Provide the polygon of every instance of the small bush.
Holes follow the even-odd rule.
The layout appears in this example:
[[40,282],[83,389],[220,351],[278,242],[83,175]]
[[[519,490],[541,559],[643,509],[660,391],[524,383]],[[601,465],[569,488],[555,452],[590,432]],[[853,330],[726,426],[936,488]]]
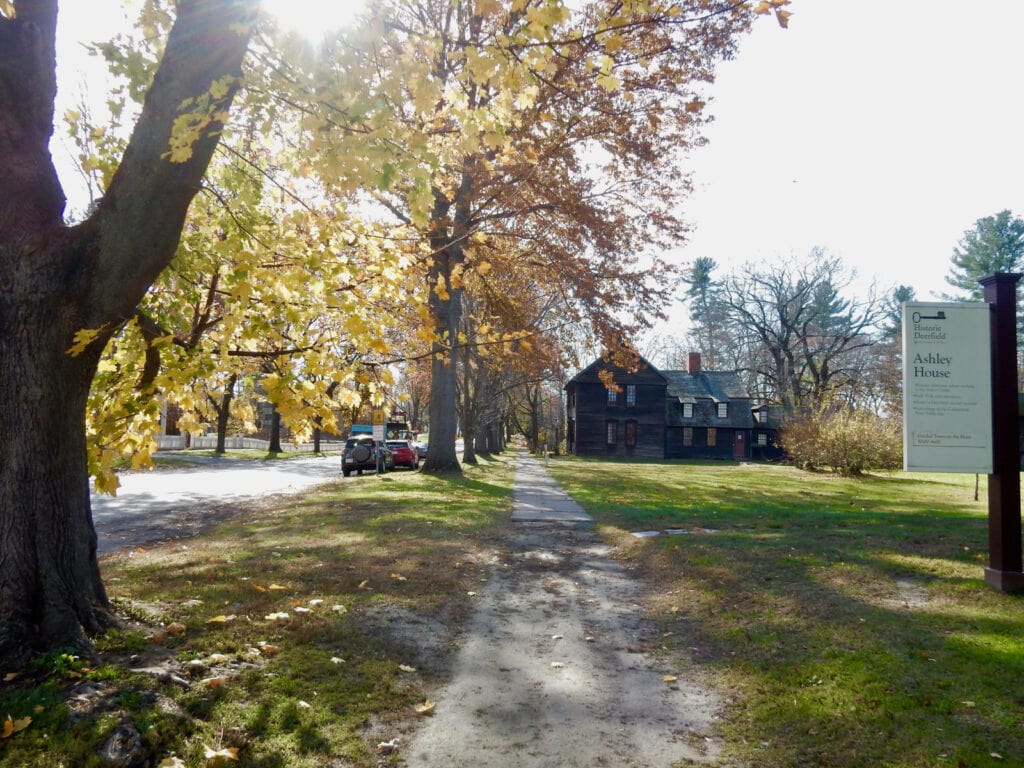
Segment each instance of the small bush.
[[822,408],[821,410],[793,418],[781,432],[782,445],[797,466],[810,470],[826,467],[839,474],[853,476],[870,469],[899,469],[902,465],[902,427],[896,419],[884,419],[873,413],[845,408]]

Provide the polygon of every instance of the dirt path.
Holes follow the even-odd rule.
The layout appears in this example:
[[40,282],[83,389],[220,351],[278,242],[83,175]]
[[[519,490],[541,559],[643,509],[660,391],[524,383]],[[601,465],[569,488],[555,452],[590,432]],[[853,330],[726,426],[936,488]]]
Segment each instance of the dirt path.
[[[506,767],[641,766],[648,768],[714,763],[718,752],[713,725],[718,704],[713,695],[685,678],[684,672],[643,653],[658,636],[643,620],[639,585],[613,558],[587,523],[565,521],[586,519],[585,513],[566,496],[538,462],[521,456],[517,461],[514,522],[518,520],[506,560],[496,565],[475,600],[479,602],[455,661],[452,682],[434,695],[436,711],[400,750],[408,768]],[[664,676],[678,675],[678,682],[665,683]]]

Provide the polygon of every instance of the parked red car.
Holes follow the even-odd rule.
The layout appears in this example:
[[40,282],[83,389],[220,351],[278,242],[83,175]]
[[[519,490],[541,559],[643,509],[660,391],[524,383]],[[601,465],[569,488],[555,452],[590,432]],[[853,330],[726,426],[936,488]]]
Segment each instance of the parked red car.
[[386,444],[393,454],[395,466],[404,466],[414,470],[418,469],[419,465],[419,454],[409,441],[405,440],[389,440]]

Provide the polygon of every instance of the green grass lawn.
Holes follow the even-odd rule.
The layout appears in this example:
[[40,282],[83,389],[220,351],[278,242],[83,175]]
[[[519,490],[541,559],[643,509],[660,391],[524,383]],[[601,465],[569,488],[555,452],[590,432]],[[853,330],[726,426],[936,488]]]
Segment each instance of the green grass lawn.
[[[604,533],[621,547],[656,591],[650,603],[665,632],[665,642],[687,650],[726,695],[725,732],[731,757],[755,766],[1024,766],[1024,598],[996,593],[982,581],[987,558],[987,508],[983,478],[980,502],[974,501],[974,476],[889,474],[851,479],[768,465],[623,463],[567,459],[551,462],[552,473],[596,518]],[[679,529],[687,533],[637,540],[629,531]]]
[[[689,671],[720,692],[726,765],[744,768],[994,766],[1024,766],[1024,599],[996,593],[982,582],[987,543],[986,503],[973,501],[974,476],[886,474],[851,480],[778,466],[711,463],[620,463],[563,458],[550,461],[550,472],[597,518],[599,529],[649,588],[647,606],[662,632],[654,651],[690,659]],[[446,675],[453,651],[450,632],[461,624],[493,552],[507,533],[513,463],[509,457],[484,462],[453,481],[403,471],[346,482],[228,522],[199,538],[107,557],[101,564],[111,598],[123,613],[139,621],[100,639],[96,660],[51,653],[0,686],[0,718],[32,723],[0,741],[0,767],[102,766],[98,749],[120,723],[133,722],[152,764],[166,768],[235,765],[247,768],[369,767],[401,759],[376,755],[373,746],[410,728],[416,704]],[[631,531],[683,531],[640,540]],[[237,749],[238,761],[205,757]]]
[[449,631],[461,625],[494,540],[508,525],[513,463],[508,457],[465,469],[464,477],[443,479],[402,471],[327,486],[316,493],[224,523],[207,535],[145,550],[125,551],[100,563],[110,596],[121,612],[140,621],[98,641],[98,658],[87,661],[62,652],[47,654],[0,687],[0,719],[31,720],[29,726],[0,741],[0,766],[7,768],[104,767],[98,752],[119,723],[132,722],[151,764],[167,767],[233,765],[256,768],[370,767],[380,764],[374,745],[408,729],[428,685],[444,677],[451,654]]

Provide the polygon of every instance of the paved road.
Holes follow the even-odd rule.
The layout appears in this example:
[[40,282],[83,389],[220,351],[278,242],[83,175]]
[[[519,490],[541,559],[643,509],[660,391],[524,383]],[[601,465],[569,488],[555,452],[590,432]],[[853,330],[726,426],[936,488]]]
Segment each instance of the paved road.
[[99,537],[99,553],[104,554],[126,546],[192,535],[205,523],[229,513],[231,506],[239,502],[278,494],[295,493],[316,485],[341,479],[339,454],[325,457],[295,459],[283,461],[249,461],[229,458],[207,459],[200,464],[121,474],[121,486],[116,497],[93,493],[91,497],[93,517]]

